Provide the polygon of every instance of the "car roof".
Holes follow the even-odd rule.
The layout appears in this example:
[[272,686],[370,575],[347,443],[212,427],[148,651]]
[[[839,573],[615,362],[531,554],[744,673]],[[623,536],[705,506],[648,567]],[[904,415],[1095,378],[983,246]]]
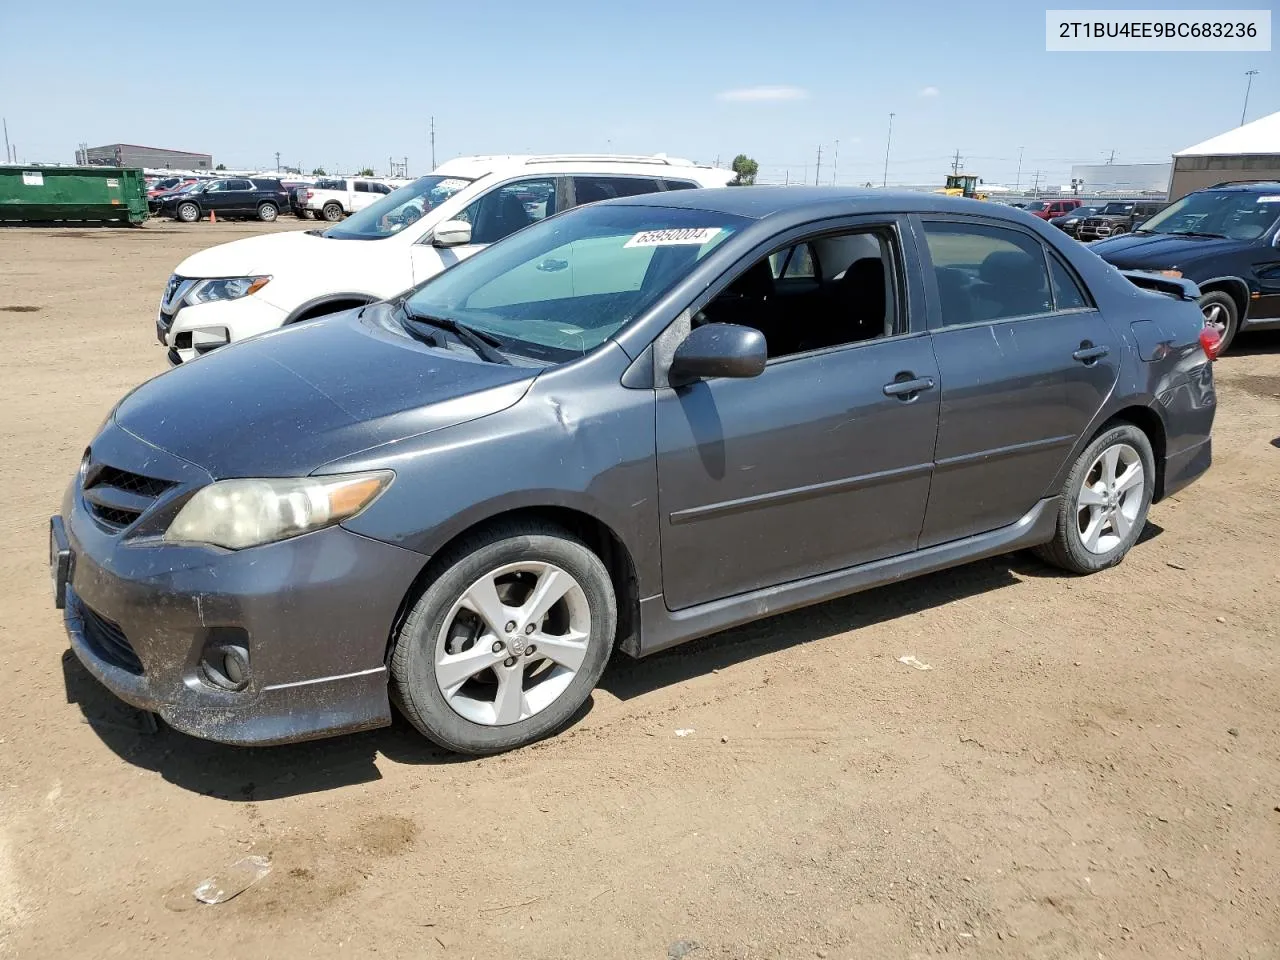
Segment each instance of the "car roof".
[[653,156],[609,154],[550,154],[546,155],[507,155],[458,157],[440,164],[431,172],[435,175],[456,176],[474,179],[493,174],[541,173],[551,175],[574,174],[606,174],[641,175],[694,181],[704,185],[723,185],[735,177],[733,171],[697,164],[685,159],[668,157],[660,153]]
[[932,193],[835,187],[805,187],[752,186],[715,189],[673,191],[602,201],[614,205],[638,205],[701,210],[756,219],[782,214],[793,216],[797,221],[834,216],[888,213],[941,213],[980,214],[1024,222],[1025,212],[1002,204]]
[[1272,180],[1258,180],[1260,181],[1226,182],[1213,185],[1202,190],[1225,190],[1237,192],[1262,193],[1274,193],[1280,190],[1280,181]]

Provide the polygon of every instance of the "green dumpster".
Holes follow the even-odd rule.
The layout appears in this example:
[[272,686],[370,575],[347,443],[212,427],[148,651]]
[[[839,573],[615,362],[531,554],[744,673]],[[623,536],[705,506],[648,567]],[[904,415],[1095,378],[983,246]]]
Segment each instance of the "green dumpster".
[[140,224],[146,219],[148,210],[143,175],[141,169],[91,166],[32,166],[0,165],[0,225],[73,223]]

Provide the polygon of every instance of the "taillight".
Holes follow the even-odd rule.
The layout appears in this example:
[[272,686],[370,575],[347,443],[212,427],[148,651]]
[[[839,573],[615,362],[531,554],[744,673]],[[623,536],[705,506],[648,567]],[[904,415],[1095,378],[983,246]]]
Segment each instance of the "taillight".
[[1204,326],[1199,335],[1199,342],[1207,358],[1211,361],[1216,360],[1219,351],[1221,347],[1221,337],[1216,328]]
[[312,199],[314,195],[314,191],[308,189],[305,194],[307,200]]

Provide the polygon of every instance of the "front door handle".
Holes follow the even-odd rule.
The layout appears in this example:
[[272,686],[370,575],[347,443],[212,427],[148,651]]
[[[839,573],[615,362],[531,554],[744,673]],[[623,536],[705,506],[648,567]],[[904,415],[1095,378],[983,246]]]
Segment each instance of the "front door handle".
[[1076,351],[1072,353],[1073,359],[1086,365],[1091,365],[1099,359],[1108,355],[1110,351],[1109,347],[1105,346],[1094,346],[1088,341],[1084,341]]
[[925,390],[931,389],[935,386],[933,378],[915,378],[910,374],[905,374],[906,379],[897,379],[893,382],[884,385],[883,392],[886,396],[895,396],[905,400],[913,399],[915,395]]

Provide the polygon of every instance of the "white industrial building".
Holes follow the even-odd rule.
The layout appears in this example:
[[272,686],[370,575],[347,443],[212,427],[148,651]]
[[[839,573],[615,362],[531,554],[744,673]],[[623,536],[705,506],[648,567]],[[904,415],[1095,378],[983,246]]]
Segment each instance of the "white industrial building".
[[1169,200],[1175,200],[1187,194],[1221,182],[1253,180],[1280,180],[1280,112],[1276,112],[1180,151],[1174,154],[1172,178],[1169,187]]
[[[1071,170],[1071,180],[1076,183],[1076,192],[1080,195],[1109,194],[1120,194],[1138,196],[1151,193],[1163,194],[1169,185],[1171,163],[1139,163],[1135,164],[1116,164],[1072,165]],[[1064,189],[1070,192],[1072,188],[1068,185]]]

